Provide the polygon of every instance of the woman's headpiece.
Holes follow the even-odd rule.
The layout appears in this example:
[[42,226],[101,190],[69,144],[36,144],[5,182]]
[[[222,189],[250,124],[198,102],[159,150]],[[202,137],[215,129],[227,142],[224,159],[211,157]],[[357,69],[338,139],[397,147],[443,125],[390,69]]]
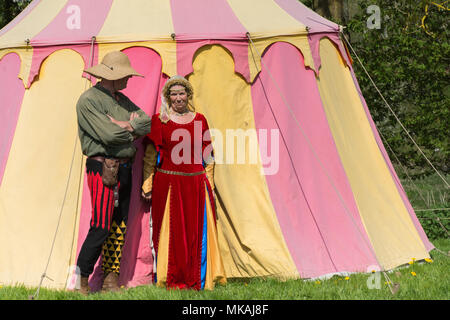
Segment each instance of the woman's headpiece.
[[188,107],[192,107],[189,109],[194,109],[191,102],[193,95],[193,88],[189,81],[185,78],[179,75],[175,75],[168,79],[163,88],[161,94],[161,98],[162,102],[161,106],[160,115],[159,117],[164,124],[169,120],[169,111],[170,105],[169,107],[170,97],[170,88],[175,85],[180,85],[185,87],[188,98]]

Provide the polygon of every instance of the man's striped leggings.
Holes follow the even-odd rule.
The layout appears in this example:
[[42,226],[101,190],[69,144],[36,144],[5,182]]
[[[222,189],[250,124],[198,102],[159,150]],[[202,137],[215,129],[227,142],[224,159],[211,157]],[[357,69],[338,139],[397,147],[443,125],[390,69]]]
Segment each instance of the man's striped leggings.
[[80,269],[81,276],[87,277],[92,273],[98,257],[102,254],[102,267],[104,274],[111,272],[120,273],[120,262],[124,240],[129,207],[132,181],[132,176],[131,163],[120,164],[118,178],[119,182],[116,188],[110,188],[103,185],[101,176],[102,174],[102,163],[98,161],[88,158],[86,162],[87,179],[90,192],[92,209],[92,214],[90,222],[90,228],[78,256],[77,265]]

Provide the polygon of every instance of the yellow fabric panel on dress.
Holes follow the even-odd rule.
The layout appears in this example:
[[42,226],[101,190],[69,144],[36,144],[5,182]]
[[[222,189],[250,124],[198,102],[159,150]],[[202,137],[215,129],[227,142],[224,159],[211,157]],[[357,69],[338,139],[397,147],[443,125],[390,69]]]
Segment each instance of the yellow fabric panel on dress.
[[[25,93],[0,191],[0,221],[9,223],[0,223],[0,242],[5,244],[0,251],[0,283],[9,283],[10,279],[26,285],[37,286],[46,265],[62,206],[61,219],[47,274],[52,279],[51,286],[55,288],[64,288],[69,274],[69,266],[74,264],[73,256],[76,249],[76,228],[79,217],[79,205],[81,196],[83,159],[79,142],[75,106],[80,94],[88,88],[88,81],[80,76],[84,66],[83,58],[74,51],[66,49],[54,52],[43,62],[38,80]],[[42,286],[51,285],[45,279]],[[65,191],[68,182],[68,190],[65,198]],[[73,165],[70,173],[73,155]]]
[[111,42],[127,42],[147,40],[154,40],[158,39],[171,40],[171,35],[174,31],[170,1],[150,0],[135,0],[131,1],[125,0],[114,0],[100,32],[97,36],[98,43]]
[[[270,197],[265,178],[261,173],[262,169],[257,138],[254,145],[256,152],[250,155],[249,148],[245,151],[245,164],[239,164],[235,153],[233,160],[225,164],[228,149],[222,152],[221,140],[225,150],[227,130],[240,129],[256,135],[254,116],[252,108],[251,87],[235,72],[232,58],[228,52],[220,46],[214,45],[202,47],[197,53],[193,65],[194,73],[188,77],[194,88],[194,98],[193,103],[197,111],[202,113],[207,118],[213,140],[215,161],[214,178],[218,205],[217,212],[219,217],[217,224],[219,244],[227,277],[244,277],[274,275],[281,277],[297,277],[298,273],[285,243]],[[255,163],[250,163],[251,155],[256,157]]]
[[149,143],[146,147],[144,154],[143,161],[143,175],[142,180],[143,178],[142,190],[146,193],[152,192],[153,183],[153,179],[155,171],[155,168],[157,160],[157,152],[155,147],[153,143]]
[[168,266],[170,230],[170,202],[171,188],[169,187],[163,218],[160,231],[159,240],[157,259],[157,270],[156,268],[157,281],[156,285],[160,287],[165,287],[167,280]]
[[205,187],[206,204],[207,228],[207,263],[205,283],[204,290],[212,290],[215,283],[226,284],[226,277],[222,259],[219,246],[216,226],[216,222],[214,218],[213,212],[209,198],[208,193],[206,186]]
[[29,41],[51,23],[64,7],[67,4],[68,0],[62,0],[60,1],[42,1],[31,10],[27,16],[10,30],[0,37],[0,48],[13,47],[25,47],[27,38]]
[[320,45],[320,52],[322,64],[319,76],[317,81],[323,104],[336,145],[349,181],[364,225],[379,262],[386,270],[408,262],[411,258],[422,259],[429,256],[413,224],[377,144],[349,70],[345,65],[333,44],[327,39],[322,39]]

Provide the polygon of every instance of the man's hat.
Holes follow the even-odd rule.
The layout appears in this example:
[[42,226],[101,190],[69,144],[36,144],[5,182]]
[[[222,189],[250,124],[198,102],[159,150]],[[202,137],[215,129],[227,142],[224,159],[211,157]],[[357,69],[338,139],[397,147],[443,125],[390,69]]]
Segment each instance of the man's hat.
[[87,69],[85,72],[98,78],[109,80],[116,80],[124,78],[128,76],[137,76],[144,77],[133,68],[132,69],[128,56],[124,53],[120,51],[114,51],[105,55],[101,63],[97,65]]

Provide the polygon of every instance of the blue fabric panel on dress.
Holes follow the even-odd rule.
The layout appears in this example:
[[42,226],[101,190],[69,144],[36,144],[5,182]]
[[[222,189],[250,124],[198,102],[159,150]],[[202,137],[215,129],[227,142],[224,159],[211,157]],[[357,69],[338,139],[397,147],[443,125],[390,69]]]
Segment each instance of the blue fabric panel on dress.
[[[207,216],[206,203],[205,201],[204,211],[203,226],[202,243],[201,264],[201,289],[204,289],[206,276],[207,262]],[[206,199],[207,202],[210,199]]]
[[[154,272],[154,276],[153,281],[156,285],[157,281],[157,273],[155,268]],[[157,267],[157,260],[155,256],[155,264]]]

